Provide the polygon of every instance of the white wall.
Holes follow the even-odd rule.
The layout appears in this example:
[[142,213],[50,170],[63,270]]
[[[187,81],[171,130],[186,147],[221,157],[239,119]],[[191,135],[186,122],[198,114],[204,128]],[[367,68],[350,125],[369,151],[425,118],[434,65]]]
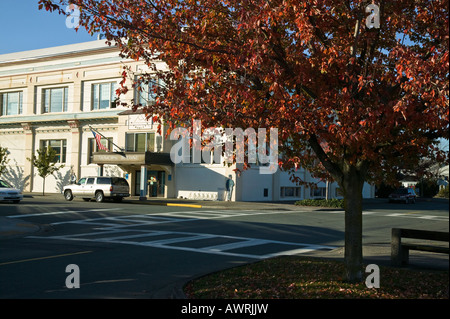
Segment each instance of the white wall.
[[[175,171],[175,184],[176,189],[175,196],[179,197],[178,191],[195,191],[218,192],[218,199],[223,201],[225,194],[225,185],[229,172],[230,174],[229,168],[218,165],[187,164],[186,164],[181,164],[176,166]],[[233,199],[235,195],[235,190],[233,193]]]
[[[259,168],[251,168],[242,172],[240,178],[240,200],[245,201],[273,201],[273,175],[269,174],[260,174]],[[264,189],[267,189],[267,195],[268,196],[264,197]]]
[[7,148],[9,153],[7,156],[8,161],[6,169],[0,177],[5,180],[13,186],[18,189],[23,190],[28,183],[29,183],[30,177],[24,175],[24,168],[28,161],[26,160],[25,155],[25,135],[23,132],[11,131],[5,134],[0,134],[0,144],[3,148]]

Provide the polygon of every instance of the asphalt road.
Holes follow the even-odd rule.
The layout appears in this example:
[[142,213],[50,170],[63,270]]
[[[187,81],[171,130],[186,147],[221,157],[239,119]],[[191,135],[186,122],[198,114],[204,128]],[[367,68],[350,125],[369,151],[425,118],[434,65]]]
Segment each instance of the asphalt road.
[[[151,205],[144,205],[128,202],[118,204],[110,202],[100,203],[77,200],[66,202],[60,197],[31,197],[18,204],[0,203],[0,216],[21,220],[41,225],[41,231],[18,238],[0,239],[0,298],[157,298],[182,298],[181,288],[184,283],[193,277],[279,255],[299,254],[341,258],[344,243],[344,216],[341,210],[301,208],[290,205],[271,206],[258,203],[246,203],[225,207],[216,204],[203,208]],[[366,202],[364,209],[364,246],[382,249],[380,256],[386,258],[386,252],[389,248],[391,228],[398,227],[448,231],[448,200],[419,201],[415,204],[391,204],[381,200]],[[80,272],[66,271],[67,265],[76,265]],[[67,288],[73,284],[79,279],[79,288]],[[439,258],[448,264],[448,254]]]

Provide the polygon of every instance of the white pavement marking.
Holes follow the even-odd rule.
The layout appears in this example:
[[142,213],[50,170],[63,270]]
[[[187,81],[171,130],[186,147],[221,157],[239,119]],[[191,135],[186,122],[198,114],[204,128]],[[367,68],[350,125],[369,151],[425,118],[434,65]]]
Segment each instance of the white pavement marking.
[[38,216],[55,215],[73,213],[79,213],[94,212],[109,211],[120,210],[120,208],[109,208],[107,209],[100,209],[80,210],[74,210],[64,211],[50,212],[42,213],[26,214],[14,215],[8,216],[6,217],[13,218],[21,218]]
[[391,213],[383,216],[388,217],[395,217],[408,218],[425,219],[430,220],[445,221],[449,221],[449,217],[447,216],[426,215],[420,214],[406,213]]
[[[50,239],[76,241],[85,241],[101,243],[122,244],[187,251],[202,253],[235,256],[258,259],[262,259],[280,255],[287,255],[298,254],[320,249],[327,250],[336,249],[330,246],[252,238],[202,233],[165,231],[161,230],[139,229],[138,226],[154,226],[155,224],[184,222],[208,218],[225,218],[231,215],[235,216],[254,215],[254,211],[244,211],[230,213],[229,211],[217,212],[209,212],[208,216],[204,215],[194,218],[191,211],[187,216],[182,212],[174,212],[155,215],[150,214],[142,215],[130,215],[110,217],[104,217],[53,223],[52,225],[69,224],[76,224],[99,225],[92,232],[53,236],[28,236],[28,238]],[[216,245],[210,245],[215,241],[221,243]],[[275,247],[267,247],[267,245],[275,245]],[[260,215],[263,212],[255,212]]]
[[[139,214],[92,218],[57,222],[51,225],[71,224],[94,225],[93,232],[55,236],[29,236],[29,238],[50,239],[131,245],[167,249],[171,249],[201,253],[235,256],[250,258],[261,259],[282,255],[300,254],[316,250],[331,250],[337,248],[331,246],[279,241],[273,240],[230,236],[214,234],[180,232],[144,229],[141,227],[152,226],[167,223],[174,223],[227,218],[234,217],[274,214],[299,213],[298,211],[265,211],[243,210],[236,211],[232,210],[199,210],[195,211],[181,211],[145,214]],[[387,213],[367,211],[363,211],[363,215],[372,215],[390,217],[417,218],[436,220],[448,220],[447,216],[438,216],[401,213]],[[14,218],[63,214],[121,210],[119,208],[111,209],[97,209],[81,211],[66,211],[21,215],[8,216]],[[316,211],[312,213],[343,214],[342,210]],[[213,245],[214,241],[219,243]]]
[[[364,211],[363,210],[362,215],[374,215],[382,217],[396,217],[409,218],[424,219],[431,220],[444,221],[448,221],[450,217],[446,216],[428,215],[413,213],[388,213],[378,212],[368,211]],[[344,210],[337,211],[331,210],[329,211],[325,210],[323,211],[314,211],[314,213],[336,214],[344,214]]]
[[[282,255],[288,255],[299,254],[317,250],[331,250],[337,248],[332,246],[280,241],[263,239],[231,236],[202,233],[162,231],[145,230],[123,230],[106,231],[58,236],[50,236],[46,237],[34,236],[28,236],[28,238],[53,239],[75,241],[83,241],[116,244],[123,244],[168,249],[187,251],[202,253],[222,255],[237,256],[258,259],[262,259]],[[230,243],[211,246],[208,242],[204,243],[201,247],[189,247],[189,243],[204,240],[213,240],[215,239],[226,241],[235,241]],[[278,247],[267,253],[262,252],[258,254],[258,247],[264,245],[277,245]],[[249,252],[233,252],[233,250],[241,249],[250,248]],[[146,237],[155,239],[144,241],[136,241],[136,239],[141,239]],[[135,234],[119,236],[119,232],[126,233],[135,232]],[[160,236],[174,236],[171,238],[157,239]],[[106,237],[94,237],[98,235],[106,235]],[[118,235],[111,237],[111,233]],[[178,244],[185,244],[183,246]],[[298,247],[293,249],[291,247]]]

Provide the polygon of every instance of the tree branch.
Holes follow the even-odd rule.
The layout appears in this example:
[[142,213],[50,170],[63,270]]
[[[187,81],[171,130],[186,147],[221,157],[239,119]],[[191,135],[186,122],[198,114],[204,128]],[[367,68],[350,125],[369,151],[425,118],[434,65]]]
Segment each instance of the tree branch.
[[324,151],[317,139],[316,135],[311,135],[308,141],[308,142],[310,146],[313,150],[320,161],[324,166],[327,170],[340,185],[343,179],[343,172],[341,168],[335,163],[332,162]]

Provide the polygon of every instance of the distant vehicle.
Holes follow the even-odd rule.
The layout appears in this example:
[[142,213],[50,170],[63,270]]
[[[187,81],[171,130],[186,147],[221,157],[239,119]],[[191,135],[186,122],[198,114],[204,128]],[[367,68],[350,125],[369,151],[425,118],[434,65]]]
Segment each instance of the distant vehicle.
[[7,182],[3,180],[0,180],[0,201],[11,201],[14,203],[19,203],[23,198],[23,196],[20,190],[16,189]]
[[118,177],[90,176],[81,178],[78,182],[63,187],[63,192],[64,196],[67,201],[71,201],[75,197],[80,197],[87,201],[94,199],[98,202],[102,202],[107,198],[112,199],[117,202],[121,202],[124,197],[130,196],[128,183],[124,178]]
[[398,202],[411,203],[415,203],[417,195],[416,195],[415,191],[411,188],[400,188],[395,191],[389,195],[389,202]]

